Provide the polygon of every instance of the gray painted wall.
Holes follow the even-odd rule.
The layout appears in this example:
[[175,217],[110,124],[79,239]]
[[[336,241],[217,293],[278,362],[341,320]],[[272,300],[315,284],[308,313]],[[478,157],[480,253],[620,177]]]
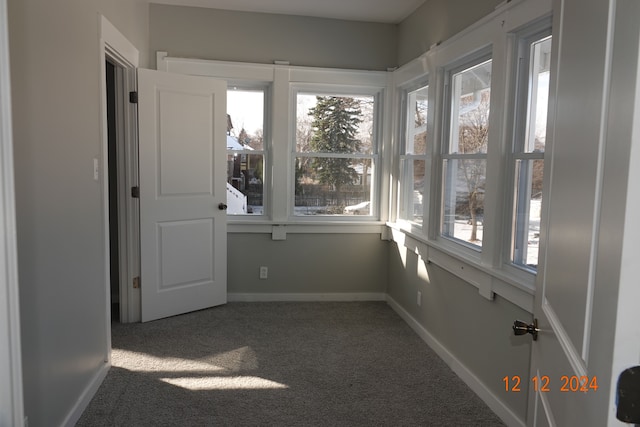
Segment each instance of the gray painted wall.
[[423,5],[401,23],[398,28],[397,61],[399,65],[403,65],[428,51],[431,45],[444,41],[492,12],[504,0],[427,0]]
[[[389,253],[389,279],[387,293],[415,319],[459,361],[465,366],[519,417],[524,421],[527,407],[527,384],[523,384],[522,393],[505,392],[503,377],[517,375],[523,378],[529,378],[531,340],[526,337],[514,337],[511,327],[515,319],[530,320],[531,314],[498,296],[492,302],[481,296],[476,288],[432,263],[427,264],[412,251],[392,243]],[[421,306],[417,304],[417,291],[422,293]]]
[[104,363],[107,352],[103,216],[101,184],[93,180],[93,158],[101,158],[100,107],[100,74],[98,13],[103,12],[141,51],[146,59],[148,18],[146,2],[142,0],[9,0],[10,55],[12,79],[17,221],[25,412],[31,426],[60,425],[69,414]]
[[155,51],[166,51],[175,56],[243,62],[272,63],[276,60],[290,61],[291,65],[375,70],[381,70],[405,64],[427,51],[432,44],[445,40],[492,12],[501,0],[429,0],[398,25],[271,14],[240,12],[190,7],[182,7],[154,4],[150,4],[150,66],[155,67]]
[[[273,241],[270,234],[245,234],[233,233],[228,235],[228,292],[234,293],[386,293],[388,254],[388,242],[381,240],[379,234],[288,234],[286,241]],[[269,270],[269,278],[261,281],[258,276],[260,266],[267,266]]]
[[355,69],[382,70],[396,66],[396,26],[391,24],[371,23],[271,14],[239,12],[190,7],[181,7],[150,4],[150,48],[153,59],[157,50],[169,52],[170,56],[188,57],[229,61],[264,63],[272,64],[274,60],[288,60],[291,65]]

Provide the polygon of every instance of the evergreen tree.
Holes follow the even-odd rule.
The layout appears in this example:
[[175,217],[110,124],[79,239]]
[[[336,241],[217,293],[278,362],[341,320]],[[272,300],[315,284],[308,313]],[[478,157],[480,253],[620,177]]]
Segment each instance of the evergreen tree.
[[[318,96],[316,106],[310,109],[309,115],[313,117],[312,127],[313,133],[310,142],[311,151],[322,153],[351,154],[359,152],[361,143],[356,137],[358,125],[361,121],[361,111],[359,102],[354,98],[330,96]],[[316,157],[312,160],[311,165],[315,171],[318,179],[321,183],[333,186],[336,191],[339,205],[343,204],[341,191],[342,186],[351,184],[359,177],[356,171],[352,166],[352,158],[330,158]]]

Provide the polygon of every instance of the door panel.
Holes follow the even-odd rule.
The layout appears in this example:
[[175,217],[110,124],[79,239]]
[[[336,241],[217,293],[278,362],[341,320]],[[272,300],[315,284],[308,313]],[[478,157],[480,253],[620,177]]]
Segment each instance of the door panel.
[[[602,173],[602,117],[607,41],[606,25],[602,26],[601,16],[607,14],[606,1],[579,17],[578,10],[584,7],[574,0],[556,0],[554,11],[565,11],[554,16],[553,62],[552,90],[550,94],[552,101],[550,120],[547,135],[547,153],[550,166],[547,180],[546,218],[543,229],[543,264],[539,270],[534,316],[538,319],[541,332],[532,347],[532,372],[549,379],[548,391],[532,390],[540,404],[537,409],[536,422],[553,425],[592,425],[586,410],[594,394],[562,391],[563,378],[584,377],[597,374],[589,364],[591,317],[595,261],[593,254],[597,247],[598,224]],[[585,26],[593,29],[587,35],[577,29]]]
[[[214,258],[213,223],[211,219],[175,221],[159,223],[157,227],[158,234],[157,238],[161,264],[161,273],[158,286],[163,290],[190,286],[209,282],[214,280],[214,273],[212,264],[208,261]],[[182,256],[182,252],[201,254],[203,255],[186,257]]]
[[[214,182],[213,158],[212,133],[211,120],[214,114],[212,100],[208,94],[191,94],[171,92],[163,90],[158,93],[158,106],[159,132],[158,151],[159,197],[183,197],[187,195],[207,195],[212,196],[214,192],[212,186]],[[188,139],[184,133],[188,130],[189,134]]]
[[153,320],[226,303],[226,211],[218,209],[218,204],[226,202],[226,135],[226,82],[207,78],[179,75],[149,70],[139,70],[140,188],[140,214],[142,321]]
[[613,153],[623,153],[629,141],[609,137],[612,106],[621,102],[612,95],[622,80],[611,78],[617,68],[629,68],[629,58],[638,56],[637,40],[634,55],[616,53],[616,23],[625,16],[637,16],[638,6],[626,0],[555,0],[554,5],[552,71],[546,160],[550,166],[546,171],[541,238],[541,262],[539,266],[534,311],[540,331],[532,346],[532,376],[549,378],[548,390],[537,390],[531,382],[528,425],[545,426],[611,426],[609,416],[613,402],[615,380],[612,376],[612,358],[617,346],[624,344],[615,341],[617,300],[621,258],[621,239],[609,238],[622,232],[626,185],[625,165],[621,162],[609,163]]

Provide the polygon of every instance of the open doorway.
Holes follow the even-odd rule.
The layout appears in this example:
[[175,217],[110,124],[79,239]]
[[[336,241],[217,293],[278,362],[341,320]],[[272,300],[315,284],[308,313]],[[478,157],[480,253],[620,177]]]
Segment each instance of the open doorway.
[[140,273],[139,236],[139,212],[138,199],[133,197],[132,188],[138,187],[138,169],[137,110],[135,102],[136,80],[136,70],[138,66],[138,50],[105,18],[101,16],[101,34],[102,38],[101,63],[104,72],[102,96],[103,115],[102,173],[103,191],[106,281],[105,285],[107,309],[107,329],[110,337],[110,322],[140,322],[140,299],[139,278]]
[[105,60],[106,92],[107,133],[108,169],[108,198],[109,212],[108,221],[109,227],[110,293],[111,321],[121,322],[120,307],[120,288],[121,282],[120,259],[120,252],[119,248],[120,240],[118,177],[118,133],[116,115],[116,65],[109,60]]
[[138,200],[133,189],[138,186],[137,117],[135,99],[135,69],[122,62],[115,56],[106,51],[104,60],[105,78],[105,147],[103,154],[106,160],[103,178],[106,182],[105,190],[106,218],[106,232],[108,239],[108,266],[109,272],[108,299],[112,322],[139,322],[139,236],[138,232],[139,218]]

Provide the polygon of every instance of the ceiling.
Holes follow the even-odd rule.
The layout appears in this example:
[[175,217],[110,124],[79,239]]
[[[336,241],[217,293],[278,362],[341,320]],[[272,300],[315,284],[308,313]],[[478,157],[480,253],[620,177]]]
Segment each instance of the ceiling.
[[186,6],[194,6],[238,11],[296,15],[371,22],[390,23],[399,23],[427,0],[148,0],[152,3]]

